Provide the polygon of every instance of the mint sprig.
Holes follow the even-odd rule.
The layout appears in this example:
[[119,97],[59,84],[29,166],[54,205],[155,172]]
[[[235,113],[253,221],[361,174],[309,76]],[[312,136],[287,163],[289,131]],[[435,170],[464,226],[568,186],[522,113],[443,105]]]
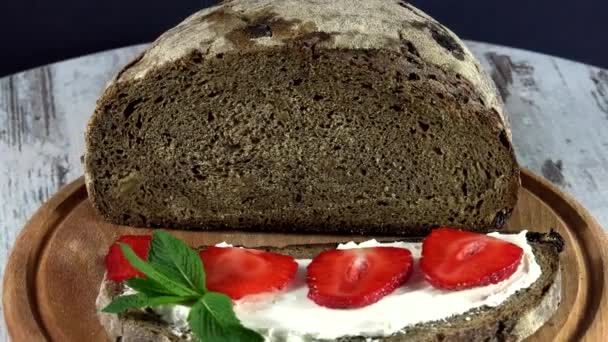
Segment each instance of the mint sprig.
[[155,234],[151,242],[151,246],[148,258],[150,264],[162,273],[186,287],[195,291],[201,295],[207,291],[205,284],[205,275],[202,262],[197,252],[178,239],[167,233],[160,232]]
[[[119,243],[120,248],[128,262],[136,269],[144,274],[165,291],[167,291],[178,296],[196,296],[201,294],[199,292],[184,285],[183,286],[179,280],[172,279],[170,275],[165,274],[154,266],[140,258],[134,252],[129,245],[123,243]],[[152,239],[154,240],[158,234],[155,232]],[[150,253],[152,253],[152,245],[151,243]]]
[[[143,278],[135,277],[125,281],[125,284],[132,289],[140,293],[145,293],[149,295],[160,296],[168,295],[172,295],[173,292],[160,285],[156,282],[148,278]],[[192,296],[196,298],[198,296]]]
[[125,257],[133,267],[144,274],[148,278],[133,278],[126,281],[126,285],[134,289],[136,294],[119,296],[102,310],[108,313],[121,313],[128,310],[170,304],[191,305],[191,310],[187,320],[195,338],[201,341],[231,341],[260,342],[264,340],[258,333],[243,326],[234,312],[231,299],[224,294],[208,291],[206,287],[206,279],[203,264],[197,252],[170,234],[162,231],[154,231],[151,242],[148,261],[139,258],[133,251],[129,245],[119,244]]
[[208,292],[198,301],[193,305],[188,317],[188,322],[193,332],[197,336],[205,336],[200,340],[209,341],[224,341],[228,342],[251,341],[263,341],[263,338],[257,333],[242,326],[232,309],[230,298],[222,294],[218,293]]

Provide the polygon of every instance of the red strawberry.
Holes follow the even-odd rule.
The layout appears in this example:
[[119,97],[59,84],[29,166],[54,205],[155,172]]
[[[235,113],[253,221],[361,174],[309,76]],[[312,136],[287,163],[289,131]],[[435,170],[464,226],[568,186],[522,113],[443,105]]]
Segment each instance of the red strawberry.
[[371,247],[373,248],[339,249],[322,251],[308,266],[307,281],[309,288],[308,297],[319,305],[331,308],[356,308],[373,304],[405,283],[411,272],[413,260],[409,250],[395,247]]
[[123,243],[128,244],[139,257],[146,260],[150,246],[151,236],[147,235],[123,235],[115,243],[110,246],[108,253],[105,258],[105,262],[108,278],[114,281],[123,281],[137,276],[140,277],[145,277],[142,273],[133,268],[124,256],[118,244],[119,243]]
[[448,228],[439,228],[434,230],[423,240],[421,266],[426,278],[434,287],[455,290],[497,283],[511,276],[516,270],[522,258],[523,250],[518,246],[509,242],[485,235]]
[[298,266],[293,257],[269,252],[233,247],[209,247],[200,252],[206,275],[206,285],[209,290],[223,293],[235,300],[247,295],[283,289],[292,281],[295,276]]

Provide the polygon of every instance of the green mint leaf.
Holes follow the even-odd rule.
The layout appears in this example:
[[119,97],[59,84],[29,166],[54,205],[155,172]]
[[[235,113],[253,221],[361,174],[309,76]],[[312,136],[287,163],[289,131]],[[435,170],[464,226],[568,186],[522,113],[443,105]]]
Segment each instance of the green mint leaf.
[[240,326],[240,329],[238,329],[234,330],[233,334],[236,336],[236,340],[239,341],[263,342],[265,340],[263,336],[260,335],[260,334],[253,330]]
[[152,307],[160,305],[183,303],[193,299],[174,296],[169,296],[149,297],[145,294],[139,293],[136,294],[120,296],[114,299],[110,304],[105,307],[102,311],[108,313],[121,313],[130,309],[135,309],[147,307]]
[[133,308],[140,308],[144,306],[148,298],[145,294],[139,293],[137,294],[120,296],[114,299],[110,304],[105,307],[102,311],[106,313],[120,313]]
[[222,325],[239,325],[240,322],[233,310],[232,300],[226,295],[221,293],[213,292],[207,292],[200,300],[207,310],[213,317],[217,321]]
[[188,320],[191,330],[198,341],[211,342],[221,342],[225,341],[230,342],[263,342],[264,338],[256,332],[246,328],[241,325],[232,308],[232,304],[229,298],[223,295],[215,293],[207,293],[203,298],[195,303],[191,309]]
[[151,297],[158,296],[170,295],[174,295],[173,292],[169,291],[164,287],[155,281],[149,278],[143,278],[135,277],[125,281],[125,284],[132,289],[140,293],[143,293]]
[[176,296],[185,297],[189,297],[200,296],[200,294],[167,276],[153,266],[136,255],[129,245],[121,243],[118,243],[125,257],[133,267],[143,273],[149,278],[154,281],[166,291]]
[[188,246],[182,241],[170,234],[162,231],[157,230],[153,234],[148,259],[150,264],[167,276],[201,295],[207,291],[205,284],[205,275],[201,259],[196,251]]
[[208,342],[221,341],[223,337],[225,328],[223,327],[217,322],[213,320],[213,316],[209,314],[206,308],[201,301],[197,301],[191,308],[188,318],[188,323],[196,340],[203,342]]

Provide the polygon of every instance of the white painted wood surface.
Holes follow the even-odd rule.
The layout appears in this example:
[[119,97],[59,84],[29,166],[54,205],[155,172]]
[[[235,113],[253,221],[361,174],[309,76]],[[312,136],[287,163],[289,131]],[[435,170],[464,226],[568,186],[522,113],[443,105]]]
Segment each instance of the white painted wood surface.
[[[514,142],[520,163],[547,178],[564,190],[570,193],[589,209],[603,227],[608,227],[608,71],[582,64],[527,51],[468,41],[469,46],[498,84],[511,117]],[[4,267],[14,240],[26,221],[41,204],[61,187],[82,174],[80,160],[83,150],[83,134],[86,121],[93,110],[96,99],[115,72],[143,49],[143,45],[104,52],[35,69],[0,79],[0,277],[3,277]],[[8,340],[3,318],[0,322],[0,341]]]
[[[0,275],[3,279],[4,269],[13,243],[26,221],[44,201],[56,192],[60,187],[82,175],[80,160],[84,144],[83,134],[86,121],[94,108],[96,99],[116,71],[138,54],[145,47],[137,46],[87,56],[35,69],[0,79]],[[0,323],[0,341],[8,341],[2,308]]]

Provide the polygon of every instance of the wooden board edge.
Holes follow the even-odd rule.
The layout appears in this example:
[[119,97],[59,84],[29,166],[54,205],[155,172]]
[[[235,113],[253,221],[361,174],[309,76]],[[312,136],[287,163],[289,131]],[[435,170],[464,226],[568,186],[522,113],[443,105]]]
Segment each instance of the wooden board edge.
[[[5,270],[3,282],[2,301],[4,309],[4,317],[10,338],[16,341],[50,341],[49,337],[39,315],[35,285],[37,267],[22,267],[22,265],[37,265],[39,258],[42,254],[46,243],[56,227],[77,202],[81,201],[82,197],[86,197],[86,190],[83,186],[84,181],[82,176],[67,185],[42,205],[28,221],[18,236],[12,248]],[[28,269],[34,270],[28,273]]]
[[[572,340],[585,341],[596,341],[608,335],[607,327],[608,315],[608,237],[605,231],[593,216],[570,195],[560,190],[549,181],[527,169],[522,168],[522,185],[535,195],[542,199],[547,203],[551,203],[553,208],[572,226],[586,226],[587,229],[574,232],[576,240],[582,241],[581,245],[594,247],[597,252],[596,256],[586,251],[582,251],[585,257],[585,270],[597,270],[601,272],[588,272],[590,288],[586,293],[600,293],[602,298],[595,298],[585,295],[581,296],[587,308],[585,312],[588,316],[578,319],[579,322],[584,322],[583,326],[573,327]],[[543,193],[533,192],[537,188],[545,189]]]

